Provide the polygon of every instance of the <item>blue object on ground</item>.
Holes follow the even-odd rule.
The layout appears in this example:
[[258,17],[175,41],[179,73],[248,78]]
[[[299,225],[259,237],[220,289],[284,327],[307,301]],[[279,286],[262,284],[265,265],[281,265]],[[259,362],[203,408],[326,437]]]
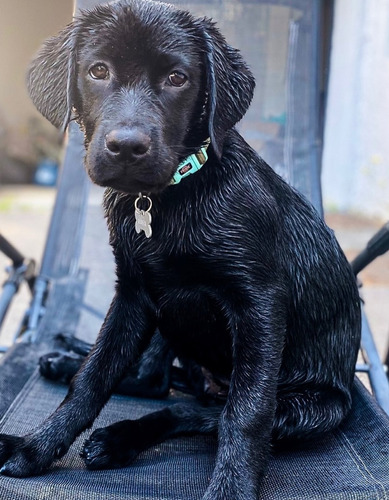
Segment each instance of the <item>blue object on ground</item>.
[[54,161],[50,159],[46,158],[38,163],[36,171],[34,177],[34,183],[39,185],[46,186],[55,186],[57,181],[58,173],[58,164]]

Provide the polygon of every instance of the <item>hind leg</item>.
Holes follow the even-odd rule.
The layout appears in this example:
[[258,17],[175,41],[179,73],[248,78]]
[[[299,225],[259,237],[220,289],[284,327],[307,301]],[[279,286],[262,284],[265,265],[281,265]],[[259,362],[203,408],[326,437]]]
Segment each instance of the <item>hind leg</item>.
[[[139,362],[133,366],[115,389],[115,393],[134,396],[157,398],[162,398],[168,395],[171,379],[171,368],[173,355],[167,342],[157,330],[154,334],[149,345],[140,358]],[[79,370],[91,345],[73,337],[61,334],[56,337],[62,346],[73,352],[65,353],[54,352],[42,356],[39,361],[41,375],[51,380],[56,380],[68,384]]]
[[59,381],[66,384],[69,384],[71,380],[81,367],[85,357],[77,354],[71,353],[66,354],[58,352],[53,352],[41,356],[39,360],[40,374],[47,379],[52,380]]
[[300,387],[294,390],[280,389],[277,398],[277,407],[274,421],[273,432],[273,439],[278,441],[301,440],[306,440],[317,437],[337,427],[347,415],[351,406],[351,397],[349,393],[332,387],[314,388],[308,388]]
[[82,453],[86,466],[90,469],[101,469],[122,467],[128,465],[144,450],[169,438],[196,433],[208,434],[216,432],[222,407],[199,407],[186,404],[175,404],[160,411],[149,414],[137,420],[129,420],[121,421],[107,427],[95,430],[90,437],[85,441]]
[[81,367],[81,365],[92,348],[92,345],[68,334],[60,333],[55,336],[55,342],[63,349],[67,351],[66,353],[60,352],[52,352],[40,357],[39,361],[40,371],[41,375],[48,379],[59,381],[63,383],[68,384]]

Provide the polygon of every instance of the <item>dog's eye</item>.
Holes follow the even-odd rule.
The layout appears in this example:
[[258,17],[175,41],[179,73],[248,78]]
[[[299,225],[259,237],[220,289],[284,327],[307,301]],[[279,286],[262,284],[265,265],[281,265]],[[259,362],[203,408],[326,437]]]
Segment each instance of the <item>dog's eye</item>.
[[92,78],[98,80],[102,80],[107,79],[109,75],[109,71],[107,67],[103,64],[100,63],[95,65],[89,69],[89,73]]
[[188,79],[186,75],[178,71],[174,71],[169,75],[168,80],[171,85],[177,87],[181,87],[186,83],[187,79]]

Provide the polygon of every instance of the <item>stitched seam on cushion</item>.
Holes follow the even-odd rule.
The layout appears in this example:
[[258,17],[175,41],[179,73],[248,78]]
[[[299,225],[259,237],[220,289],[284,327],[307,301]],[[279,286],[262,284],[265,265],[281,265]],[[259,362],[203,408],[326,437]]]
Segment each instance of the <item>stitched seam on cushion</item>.
[[[378,500],[388,500],[386,493],[384,484],[375,477],[368,468],[367,466],[350,441],[344,433],[338,429],[337,436],[339,440],[345,444],[345,448],[350,457],[355,464],[357,468],[368,483],[374,487],[376,495]],[[380,497],[380,491],[378,490],[382,490],[384,497]],[[362,467],[364,470],[363,472]]]

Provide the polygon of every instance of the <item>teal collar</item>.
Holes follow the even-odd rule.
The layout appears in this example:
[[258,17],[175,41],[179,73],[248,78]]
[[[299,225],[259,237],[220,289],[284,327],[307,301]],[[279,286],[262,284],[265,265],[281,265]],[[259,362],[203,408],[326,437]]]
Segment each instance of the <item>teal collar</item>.
[[210,139],[207,139],[204,144],[197,153],[191,155],[186,158],[179,164],[171,182],[172,185],[178,184],[184,178],[198,171],[206,162],[208,158],[207,149],[210,143]]

